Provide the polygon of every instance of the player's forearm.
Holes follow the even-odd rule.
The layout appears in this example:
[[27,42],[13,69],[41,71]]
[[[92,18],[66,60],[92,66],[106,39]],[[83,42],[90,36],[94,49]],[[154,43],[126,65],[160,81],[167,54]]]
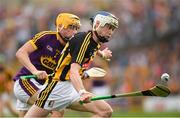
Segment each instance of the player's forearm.
[[17,51],[16,56],[21,64],[24,66],[32,73],[35,71],[37,71],[37,70],[33,64],[31,62],[29,58],[29,54],[26,52],[20,49],[20,50]]
[[83,82],[82,84],[81,75],[80,77],[79,72],[80,66],[75,64],[71,64],[70,74],[70,78],[73,85],[78,92],[83,89],[84,89]]
[[78,92],[81,90],[85,89],[83,85],[82,81],[80,77],[71,77],[71,81],[73,85],[77,91]]

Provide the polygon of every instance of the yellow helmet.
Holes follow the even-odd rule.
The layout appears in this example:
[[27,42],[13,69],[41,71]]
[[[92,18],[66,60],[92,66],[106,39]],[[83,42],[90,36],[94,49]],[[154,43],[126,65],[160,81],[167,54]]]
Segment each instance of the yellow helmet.
[[56,26],[60,25],[64,26],[62,27],[66,29],[67,28],[69,27],[67,26],[74,25],[80,27],[81,23],[80,25],[80,18],[77,16],[73,14],[67,13],[61,13],[57,16],[56,21]]

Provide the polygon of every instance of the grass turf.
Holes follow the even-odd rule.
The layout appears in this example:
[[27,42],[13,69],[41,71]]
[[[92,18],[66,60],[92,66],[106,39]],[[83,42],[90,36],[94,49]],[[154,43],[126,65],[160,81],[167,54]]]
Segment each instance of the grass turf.
[[[148,117],[159,118],[159,117],[164,118],[180,117],[180,112],[153,112],[149,113],[141,112],[124,112],[116,110],[112,113],[114,114],[111,116],[115,118],[120,117],[128,117],[126,118],[135,117],[133,118],[137,117],[144,118]],[[80,118],[89,117],[92,115],[89,113],[83,112],[79,112],[70,110],[66,110],[64,118],[65,116],[65,118],[72,117],[76,117]]]
[[[151,118],[149,117],[158,118],[179,118],[180,116],[180,112],[152,112],[148,113],[137,111],[139,112],[126,112],[125,110],[125,112],[117,110],[114,110],[113,115],[112,113],[112,118],[121,118],[119,117],[126,118]],[[66,110],[65,113],[64,118],[82,118],[91,117],[91,114],[90,113],[82,112],[75,111],[71,110]],[[5,118],[7,118],[11,117],[16,118],[10,115],[6,115]]]

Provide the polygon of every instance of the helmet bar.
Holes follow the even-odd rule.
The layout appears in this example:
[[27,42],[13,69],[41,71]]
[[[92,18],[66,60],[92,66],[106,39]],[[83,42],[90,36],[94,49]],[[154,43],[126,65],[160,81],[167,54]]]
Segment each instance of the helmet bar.
[[102,11],[103,12],[99,12],[93,19],[93,30],[95,30],[94,27],[97,21],[101,22],[100,23],[100,26],[104,27],[107,23],[108,24],[114,26],[116,28],[118,28],[118,19],[112,14],[108,12]]

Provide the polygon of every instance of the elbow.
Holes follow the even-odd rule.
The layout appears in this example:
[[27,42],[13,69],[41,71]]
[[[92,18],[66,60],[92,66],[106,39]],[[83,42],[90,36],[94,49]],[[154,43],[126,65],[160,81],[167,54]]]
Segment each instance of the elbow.
[[18,50],[15,55],[17,59],[21,56],[20,55],[19,50]]
[[23,53],[21,50],[18,50],[15,55],[17,59],[20,59]]

